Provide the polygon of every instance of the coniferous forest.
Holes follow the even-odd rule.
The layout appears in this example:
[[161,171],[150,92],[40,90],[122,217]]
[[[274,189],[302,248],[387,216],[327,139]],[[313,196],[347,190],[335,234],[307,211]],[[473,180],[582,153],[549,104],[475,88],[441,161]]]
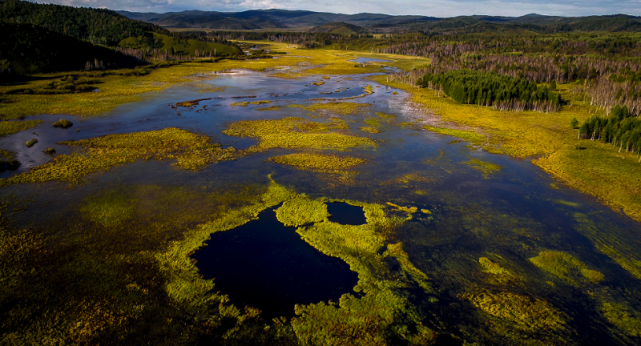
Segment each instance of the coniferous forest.
[[468,104],[475,104],[483,106],[490,106],[503,110],[519,110],[556,111],[561,104],[561,98],[559,94],[552,91],[545,85],[540,86],[523,78],[515,78],[490,72],[482,72],[470,70],[455,70],[444,73],[434,74],[426,73],[416,84],[433,89],[441,90],[458,102]]

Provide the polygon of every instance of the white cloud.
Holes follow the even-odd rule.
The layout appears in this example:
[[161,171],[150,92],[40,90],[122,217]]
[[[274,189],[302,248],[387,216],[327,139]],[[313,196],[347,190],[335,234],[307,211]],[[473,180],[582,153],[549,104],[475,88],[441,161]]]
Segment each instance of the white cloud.
[[537,13],[551,15],[574,16],[597,15],[622,13],[634,15],[641,15],[641,2],[637,0],[567,0],[563,1],[555,0],[499,0],[366,0],[347,2],[340,0],[327,0],[320,2],[312,2],[301,0],[151,0],[48,0],[47,2],[74,6],[107,8],[117,10],[124,10],[146,12],[161,12],[193,10],[240,11],[254,9],[296,9],[340,13],[360,13],[364,12],[393,14],[424,15],[443,17],[478,14],[517,16],[530,13]]

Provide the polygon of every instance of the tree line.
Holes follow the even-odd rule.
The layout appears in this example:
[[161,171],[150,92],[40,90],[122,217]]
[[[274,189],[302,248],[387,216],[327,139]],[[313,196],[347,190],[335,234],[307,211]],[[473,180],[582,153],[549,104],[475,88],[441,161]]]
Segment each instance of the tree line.
[[630,112],[626,106],[616,105],[612,110],[609,117],[594,116],[586,120],[579,129],[580,135],[584,138],[588,138],[592,140],[599,140],[619,147],[619,153],[623,150],[641,155],[641,118],[636,114]]
[[449,72],[433,74],[427,72],[416,82],[421,87],[441,90],[456,101],[461,103],[488,106],[503,110],[529,110],[550,112],[558,110],[562,101],[560,95],[545,85],[540,86],[523,78],[515,78],[494,73],[469,70],[455,70]]

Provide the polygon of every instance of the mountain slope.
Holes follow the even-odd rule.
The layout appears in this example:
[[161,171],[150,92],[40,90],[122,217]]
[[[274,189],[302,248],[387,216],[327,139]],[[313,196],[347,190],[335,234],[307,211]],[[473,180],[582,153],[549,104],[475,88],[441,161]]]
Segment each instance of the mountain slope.
[[327,33],[347,35],[354,34],[358,34],[367,33],[367,30],[359,26],[342,22],[334,22],[315,27],[309,30],[309,32],[316,33]]
[[112,49],[96,45],[54,32],[45,28],[30,24],[4,23],[0,22],[0,61],[3,61],[4,69],[10,69],[13,74],[27,74],[45,72],[76,70],[84,69],[87,62],[99,61],[105,66],[123,66],[137,62],[137,60]]
[[[341,22],[365,28],[372,32],[415,32],[419,31],[430,32],[485,32],[476,27],[467,27],[489,23],[499,25],[488,31],[495,33],[519,34],[522,30],[526,35],[528,31],[549,33],[579,31],[607,31],[611,32],[632,31],[641,31],[641,17],[622,15],[579,17],[564,17],[530,14],[519,17],[510,17],[479,15],[442,18],[414,15],[393,16],[384,14],[362,13],[352,15],[320,12],[279,10],[254,10],[239,12],[188,11],[159,14],[153,13],[118,12],[128,17],[146,21],[166,27],[183,28],[197,28],[243,30],[309,27],[321,27],[330,23]],[[519,28],[512,25],[525,25]],[[348,34],[350,30],[341,30]]]
[[80,40],[86,40],[96,43],[115,46],[124,38],[141,35],[147,32],[156,32],[168,35],[168,31],[154,24],[133,20],[109,10],[84,8],[78,8],[67,6],[44,4],[38,4],[26,1],[10,0],[0,0],[0,21],[11,23],[26,23],[38,25],[55,32],[73,37]]

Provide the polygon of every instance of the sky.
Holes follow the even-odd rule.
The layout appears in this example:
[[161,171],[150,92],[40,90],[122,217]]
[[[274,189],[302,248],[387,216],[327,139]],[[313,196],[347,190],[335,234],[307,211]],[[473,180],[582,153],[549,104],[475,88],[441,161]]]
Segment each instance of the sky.
[[114,10],[126,10],[134,12],[168,12],[188,10],[205,10],[234,12],[255,9],[279,9],[302,10],[350,14],[367,12],[397,15],[422,15],[440,17],[480,14],[508,16],[518,16],[531,13],[565,16],[577,16],[615,14],[641,15],[641,0],[516,0],[392,0],[320,0],[316,1],[300,0],[49,0],[36,2],[54,3],[79,7],[107,8]]

